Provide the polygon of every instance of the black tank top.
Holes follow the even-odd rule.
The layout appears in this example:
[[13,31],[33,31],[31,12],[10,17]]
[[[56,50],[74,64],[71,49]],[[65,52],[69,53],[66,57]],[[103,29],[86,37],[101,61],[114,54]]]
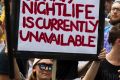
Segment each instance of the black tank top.
[[119,72],[118,74],[118,70],[120,70],[120,66],[116,66],[111,64],[106,60],[104,61],[102,61],[98,70],[95,80],[120,80],[119,76],[120,74]]

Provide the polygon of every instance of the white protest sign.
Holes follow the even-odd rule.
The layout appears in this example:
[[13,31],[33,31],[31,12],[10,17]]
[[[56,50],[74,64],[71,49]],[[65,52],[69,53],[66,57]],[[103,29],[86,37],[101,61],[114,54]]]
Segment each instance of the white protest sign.
[[18,40],[18,44],[17,49],[20,51],[32,51],[53,52],[72,53],[81,53],[88,54],[86,53],[92,54],[96,54],[98,45],[97,46],[98,36],[99,16],[99,10],[100,0],[21,0],[20,3],[19,21]]

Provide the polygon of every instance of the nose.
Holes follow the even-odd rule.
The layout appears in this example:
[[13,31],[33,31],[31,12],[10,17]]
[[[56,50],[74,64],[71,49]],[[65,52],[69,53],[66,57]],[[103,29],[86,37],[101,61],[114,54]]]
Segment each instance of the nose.
[[48,68],[47,66],[45,70],[48,70]]

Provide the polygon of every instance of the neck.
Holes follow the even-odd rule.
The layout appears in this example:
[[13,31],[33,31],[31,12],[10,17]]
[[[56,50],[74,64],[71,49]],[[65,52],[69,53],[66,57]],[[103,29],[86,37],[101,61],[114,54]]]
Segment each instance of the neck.
[[113,47],[111,51],[109,51],[111,52],[106,55],[106,59],[109,60],[107,61],[114,65],[120,65],[120,48],[116,47]]
[[37,78],[37,80],[51,80],[49,79]]

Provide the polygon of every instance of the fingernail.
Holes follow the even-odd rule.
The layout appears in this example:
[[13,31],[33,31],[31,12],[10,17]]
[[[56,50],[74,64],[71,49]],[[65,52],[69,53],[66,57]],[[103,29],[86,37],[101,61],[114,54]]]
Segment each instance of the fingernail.
[[120,79],[120,74],[119,77]]
[[117,71],[120,72],[120,70]]

